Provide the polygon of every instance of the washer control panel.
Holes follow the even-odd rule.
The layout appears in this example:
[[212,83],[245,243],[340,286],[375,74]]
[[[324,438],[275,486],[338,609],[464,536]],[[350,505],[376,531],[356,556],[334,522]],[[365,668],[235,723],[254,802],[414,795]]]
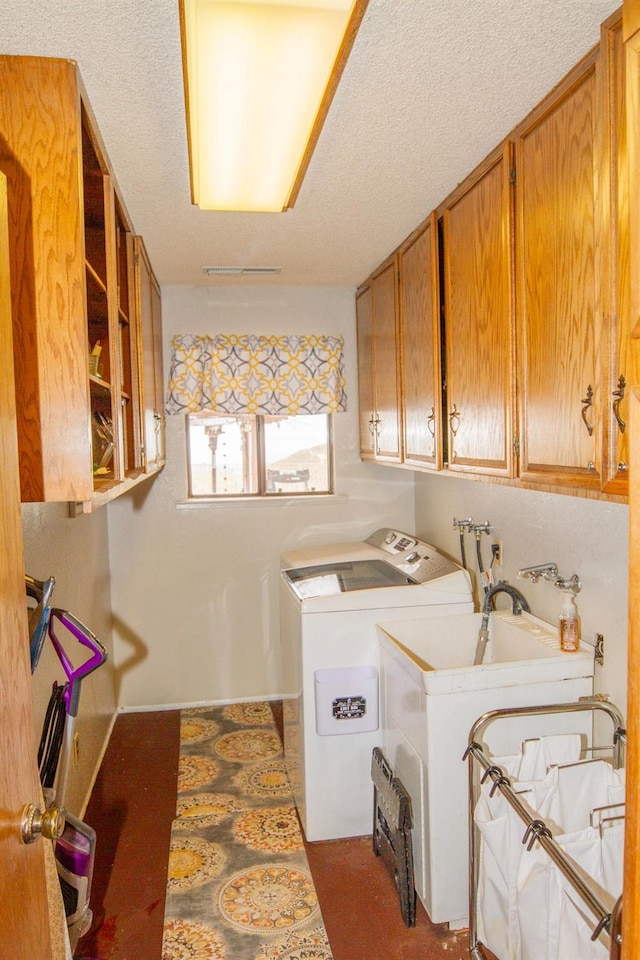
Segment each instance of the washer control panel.
[[460,569],[458,565],[446,557],[430,544],[403,532],[387,528],[381,528],[373,533],[366,541],[370,545],[379,549],[391,557],[389,562],[406,573],[420,584],[456,571]]
[[370,536],[366,542],[383,550],[388,553],[395,555],[413,549],[417,546],[418,541],[414,538],[402,532],[395,530],[386,528],[382,528]]

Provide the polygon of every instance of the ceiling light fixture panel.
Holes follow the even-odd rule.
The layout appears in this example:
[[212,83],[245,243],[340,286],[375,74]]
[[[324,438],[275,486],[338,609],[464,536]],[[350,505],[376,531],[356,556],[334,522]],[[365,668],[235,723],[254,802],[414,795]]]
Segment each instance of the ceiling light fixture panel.
[[293,205],[366,7],[367,0],[180,0],[183,57],[192,199],[202,210],[279,212]]
[[266,266],[247,266],[243,267],[237,266],[205,266],[202,271],[209,276],[220,276],[225,275],[229,276],[252,275],[256,276],[273,275],[278,275],[281,271],[282,267]]

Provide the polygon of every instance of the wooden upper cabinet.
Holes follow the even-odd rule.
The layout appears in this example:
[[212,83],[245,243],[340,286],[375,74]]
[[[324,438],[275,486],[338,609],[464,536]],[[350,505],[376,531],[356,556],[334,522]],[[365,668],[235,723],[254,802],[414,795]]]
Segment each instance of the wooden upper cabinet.
[[427,469],[440,469],[442,465],[441,415],[440,312],[438,240],[437,214],[433,213],[408,239],[398,251],[400,346],[402,394],[404,464]]
[[398,274],[397,257],[393,254],[359,290],[356,299],[356,310],[358,330],[358,355],[361,455],[365,459],[399,463],[402,459],[399,357],[398,340],[397,278]]
[[373,367],[372,285],[368,283],[358,291],[356,299],[357,344],[358,358],[358,383],[360,438],[360,453],[362,459],[373,459],[375,455],[375,443]]
[[[97,309],[107,313],[105,252],[96,251],[92,289],[87,291],[83,210],[84,206],[82,170],[83,128],[81,117],[81,94],[75,65],[68,61],[25,57],[0,57],[0,169],[7,175],[9,203],[9,232],[21,491],[22,501],[85,500],[93,493],[91,435],[88,425],[89,395],[87,312],[87,296],[93,297]],[[96,203],[104,202],[104,190],[109,188],[100,178]]]
[[0,169],[7,175],[10,217],[11,276],[21,488],[22,501],[81,501],[86,509],[113,498],[143,477],[139,339],[134,286],[132,230],[75,63],[62,59],[0,56]]
[[601,288],[608,278],[602,275],[603,238],[601,230],[598,179],[602,157],[599,142],[598,51],[589,54],[541,104],[516,129],[516,224],[521,480],[539,483],[600,490],[602,465],[600,436],[602,409],[600,382],[600,352],[602,325]]
[[507,142],[489,156],[452,194],[440,208],[443,226],[444,294],[448,460],[449,470],[511,477],[515,475],[514,440],[515,319],[514,314],[513,255],[512,143]]
[[161,301],[160,288],[154,275],[141,237],[135,237],[135,266],[137,309],[141,347],[141,361],[139,371],[141,390],[141,408],[143,443],[143,465],[146,472],[154,472],[165,463],[165,428]]

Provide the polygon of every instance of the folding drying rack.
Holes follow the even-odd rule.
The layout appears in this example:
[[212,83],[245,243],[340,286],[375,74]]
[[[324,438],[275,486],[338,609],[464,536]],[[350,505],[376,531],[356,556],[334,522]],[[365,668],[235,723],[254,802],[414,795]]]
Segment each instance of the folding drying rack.
[[597,893],[554,839],[549,828],[543,820],[531,815],[531,810],[524,805],[506,773],[487,756],[480,739],[488,725],[495,721],[518,717],[580,712],[603,713],[608,716],[613,726],[612,745],[594,749],[612,750],[613,769],[620,769],[624,764],[624,747],[627,741],[622,714],[613,704],[593,698],[586,698],[572,703],[495,710],[482,715],[471,728],[468,745],[463,758],[469,761],[469,953],[471,960],[486,960],[478,936],[478,890],[480,855],[480,832],[474,820],[474,813],[479,796],[480,785],[487,780],[492,780],[491,797],[497,789],[526,826],[523,843],[539,843],[594,917],[593,941],[605,930],[610,938],[609,960],[619,960],[621,946],[622,894],[611,911],[606,908]]

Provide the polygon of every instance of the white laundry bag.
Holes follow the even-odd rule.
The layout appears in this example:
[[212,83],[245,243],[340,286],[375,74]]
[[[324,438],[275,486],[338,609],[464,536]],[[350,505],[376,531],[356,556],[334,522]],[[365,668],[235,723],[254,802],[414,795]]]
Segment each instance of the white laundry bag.
[[[491,795],[494,785],[490,778],[482,786],[474,814],[474,819],[481,837],[480,846],[477,893],[477,911],[478,937],[499,960],[517,960],[520,956],[520,937],[516,901],[516,885],[525,826],[498,789]],[[524,742],[521,754],[494,758],[494,764],[502,768],[510,778],[515,791],[521,794],[520,799],[528,807],[527,796],[533,792],[534,780],[545,777],[549,765],[576,760],[580,755],[582,745],[579,733],[548,736]],[[537,816],[530,807],[531,816]]]
[[[494,781],[488,780],[482,785],[474,813],[474,820],[480,834],[477,898],[477,921],[479,938],[499,960],[511,960],[518,955],[512,951],[513,942],[519,935],[515,905],[515,881],[517,874],[519,855],[518,842],[523,830],[523,824],[498,790],[491,796]],[[516,776],[521,760],[521,755],[495,758],[495,764],[503,769],[512,778]]]
[[[534,784],[532,804],[558,843],[595,886],[606,907],[612,907],[620,891],[616,889],[619,875],[621,888],[621,859],[618,867],[614,831],[605,831],[609,850],[604,854],[599,829],[589,826],[592,809],[624,802],[624,778],[602,759],[553,768],[544,780]],[[524,848],[518,867],[516,901],[520,938],[520,960],[599,960],[608,956],[606,945],[589,940],[595,924],[593,916],[541,846],[537,842],[530,850]]]
[[[603,905],[611,912],[622,890],[622,877],[624,834],[623,822],[602,831],[591,827],[577,834],[558,839],[566,854],[587,873]],[[558,950],[557,955],[560,960],[608,960],[610,953],[610,940],[605,931],[596,941],[591,939],[595,924],[593,916],[568,882],[554,864],[552,871],[556,876],[561,893],[558,932]]]

